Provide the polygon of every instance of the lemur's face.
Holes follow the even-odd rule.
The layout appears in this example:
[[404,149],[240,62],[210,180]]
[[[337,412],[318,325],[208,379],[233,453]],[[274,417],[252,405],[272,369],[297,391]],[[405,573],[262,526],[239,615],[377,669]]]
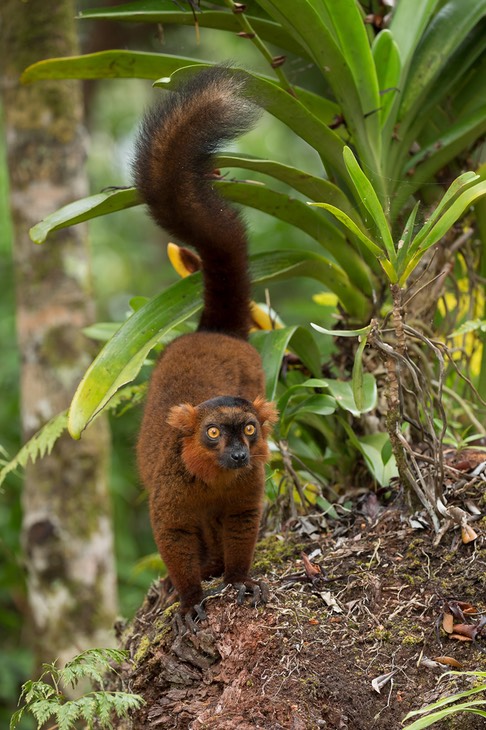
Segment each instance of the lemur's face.
[[253,403],[241,398],[223,396],[206,401],[196,407],[185,404],[172,408],[167,422],[180,430],[183,438],[182,456],[186,467],[190,473],[208,483],[219,481],[223,474],[237,476],[237,473],[249,469],[257,463],[265,463],[269,454],[266,439],[277,416],[275,408],[272,404],[258,397]]

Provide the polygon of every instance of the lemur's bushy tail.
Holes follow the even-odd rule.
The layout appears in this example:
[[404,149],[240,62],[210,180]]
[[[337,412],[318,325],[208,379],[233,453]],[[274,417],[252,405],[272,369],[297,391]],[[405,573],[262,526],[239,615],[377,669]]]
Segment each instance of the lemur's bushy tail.
[[221,145],[249,129],[256,120],[257,110],[242,94],[244,84],[223,67],[213,67],[200,72],[149,112],[143,121],[138,141],[134,166],[136,186],[158,224],[181,241],[194,247],[202,258],[204,282],[204,308],[198,329],[223,332],[246,338],[249,326],[250,285],[247,260],[247,241],[245,227],[238,212],[214,190],[210,177],[215,166],[213,157]]

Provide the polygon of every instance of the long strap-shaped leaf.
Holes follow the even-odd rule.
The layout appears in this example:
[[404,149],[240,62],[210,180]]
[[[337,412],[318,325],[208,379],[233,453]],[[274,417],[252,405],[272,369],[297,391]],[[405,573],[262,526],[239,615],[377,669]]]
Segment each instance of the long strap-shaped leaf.
[[56,230],[90,220],[96,217],[105,215],[138,205],[141,203],[138,193],[135,188],[127,188],[93,195],[73,202],[50,214],[43,220],[30,229],[30,237],[36,243],[40,244],[44,242],[50,233]]
[[[112,7],[95,8],[83,10],[79,13],[79,20],[108,20],[120,22],[194,26],[194,15],[190,9],[185,10],[177,7],[172,0],[144,0],[140,2],[135,2]],[[304,50],[300,44],[278,24],[270,20],[249,14],[245,14],[255,31],[264,40],[298,55],[305,55]],[[197,23],[200,28],[208,28],[238,33],[241,29],[238,19],[234,13],[226,9],[216,10],[205,10],[197,15]]]
[[466,149],[486,133],[486,104],[465,118],[452,125],[446,132],[412,158],[406,168],[412,173],[397,191],[392,206],[392,217],[396,216],[408,198],[426,182],[433,178],[433,176],[462,151]]
[[315,376],[320,376],[321,360],[319,350],[312,334],[302,326],[292,326],[269,331],[261,331],[253,333],[250,338],[251,343],[259,350],[262,360],[266,383],[266,395],[269,400],[274,400],[276,393],[279,376],[285,351],[289,348],[296,353]]
[[187,66],[194,65],[194,59],[153,53],[116,50],[111,50],[77,56],[47,59],[36,63],[26,68],[21,77],[22,83],[31,83],[39,80],[52,79],[64,79],[139,78],[155,80],[164,74],[169,75],[178,69]]
[[[298,9],[294,0],[258,0],[261,6],[305,47],[325,78],[332,88],[360,156],[376,175],[376,184],[381,196],[385,198],[381,188],[383,181],[380,174],[379,144],[374,137],[370,139],[367,119],[376,112],[380,103],[373,103],[370,108],[363,108],[359,93],[348,60],[340,47],[336,32],[330,31],[321,11],[322,2],[315,3],[311,0],[299,0]],[[366,58],[358,58],[355,67],[361,62],[367,67]],[[341,0],[336,6],[344,2],[348,7],[348,0]],[[374,72],[374,66],[371,61],[369,68]],[[363,21],[358,13],[360,27]],[[373,88],[377,89],[376,76]]]
[[[201,308],[201,275],[197,273],[176,283],[135,312],[120,328],[103,348],[87,371],[76,392],[69,411],[69,431],[74,438],[79,438],[85,427],[104,407],[119,388],[136,377],[148,353],[164,333],[196,313]],[[344,272],[316,254],[293,251],[279,251],[268,254],[261,254],[252,258],[251,271],[253,281],[258,283],[297,276],[307,276],[318,280],[334,290],[345,292],[348,299],[347,306],[361,311],[363,319],[369,314],[367,301],[359,291],[353,290]]]
[[370,181],[361,169],[349,147],[345,147],[343,154],[345,163],[356,190],[357,195],[357,199],[368,212],[370,216],[370,221],[376,228],[377,232],[380,237],[389,259],[394,268],[396,265],[396,252],[391,234],[382,206],[378,198]]
[[[416,47],[419,43],[425,29],[433,16],[434,11],[438,4],[439,0],[400,0],[395,5],[390,26],[391,31],[399,49],[403,72],[406,73]],[[406,76],[401,76],[400,85],[402,86]]]
[[310,200],[317,202],[325,202],[337,206],[342,210],[360,227],[364,229],[364,225],[354,204],[350,202],[345,193],[336,185],[328,180],[317,176],[295,167],[278,162],[247,155],[223,153],[217,156],[216,162],[219,167],[236,167],[250,170],[268,175],[275,179],[285,183],[305,196]]
[[376,37],[372,47],[373,60],[375,64],[380,96],[380,104],[379,117],[382,125],[384,125],[395,103],[400,90],[399,88],[401,71],[401,62],[399,50],[392,34],[389,30],[383,29]]
[[[301,201],[266,187],[236,182],[218,182],[217,186],[227,198],[235,202],[252,207],[293,225],[306,233],[319,243],[328,254],[325,258],[331,263],[334,258],[341,270],[346,272],[351,285],[357,286],[368,295],[371,295],[374,282],[372,275],[360,256],[347,242],[343,234],[330,221],[317,211],[312,209]],[[343,295],[342,290],[338,296]]]
[[399,121],[409,115],[413,117],[419,112],[423,100],[440,74],[449,57],[486,13],[486,0],[449,0],[439,11],[435,16],[428,27],[418,48],[413,67],[408,77],[406,86],[403,92],[399,115]]
[[[265,160],[251,156],[242,157],[241,155],[223,153],[216,158],[217,167],[238,167],[266,174],[290,186],[308,198],[308,200],[332,205],[344,212],[356,225],[366,235],[366,228],[356,208],[338,186],[325,179],[316,176],[291,166],[269,160]],[[353,247],[359,254],[374,273],[377,273],[376,256],[368,256],[368,249],[361,246],[361,238],[348,228],[350,234],[349,238]],[[368,271],[366,275],[367,286],[372,281],[372,277]],[[361,272],[365,272],[362,263],[355,262]]]
[[486,194],[486,181],[482,181],[474,185],[461,194],[446,210],[427,234],[421,241],[417,248],[415,241],[411,243],[410,252],[415,251],[415,253],[412,257],[400,278],[400,283],[403,284],[419,262],[426,250],[439,241],[461,216],[468,207],[473,204],[479,198]]
[[361,104],[367,136],[376,156],[374,161],[379,162],[381,153],[380,148],[381,143],[379,121],[380,98],[377,74],[363,20],[355,0],[318,0],[315,7],[325,7],[331,20],[340,49],[353,77]]

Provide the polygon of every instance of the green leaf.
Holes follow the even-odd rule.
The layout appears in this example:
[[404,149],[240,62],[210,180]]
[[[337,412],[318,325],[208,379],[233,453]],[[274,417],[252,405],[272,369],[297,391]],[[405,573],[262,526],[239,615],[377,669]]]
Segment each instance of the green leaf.
[[384,250],[361,231],[349,217],[348,215],[338,208],[333,205],[325,203],[314,203],[309,205],[322,208],[329,211],[333,215],[342,223],[356,236],[377,259],[382,259],[384,256]]
[[362,171],[352,151],[349,147],[344,147],[343,154],[345,164],[357,192],[357,198],[368,212],[384,245],[393,268],[396,266],[396,253],[389,227],[381,204],[370,181]]
[[415,252],[440,217],[450,206],[457,197],[461,191],[468,188],[475,182],[479,181],[479,177],[477,173],[469,171],[462,174],[453,181],[435,209],[430,216],[421,229],[414,238],[409,251],[411,254]]
[[[442,215],[436,223],[421,241],[417,251],[408,264],[403,274],[400,278],[400,285],[404,284],[409,276],[424,254],[429,248],[439,241],[461,216],[467,208],[473,204],[477,199],[486,194],[486,181],[482,181],[474,185],[461,194],[457,199]],[[415,240],[412,245],[415,250]]]
[[380,96],[380,109],[379,116],[382,126],[387,120],[400,89],[401,62],[398,47],[390,30],[384,28],[375,38],[372,48],[373,58],[375,64]]
[[311,323],[311,326],[316,330],[322,333],[333,336],[338,337],[353,337],[367,335],[371,330],[371,324],[363,328],[352,330],[331,330],[324,328],[317,324]]
[[293,420],[297,419],[302,415],[306,413],[310,413],[327,416],[335,412],[336,408],[336,400],[328,395],[316,394],[307,398],[285,411],[285,421],[287,425]]
[[101,351],[86,372],[75,394],[69,410],[68,428],[73,438],[79,438],[82,431],[93,417],[103,408],[118,389],[135,378],[143,364],[148,353],[166,331],[194,314],[200,309],[201,277],[199,273],[177,282],[162,294],[151,300],[125,322]]
[[318,363],[318,351],[316,346],[315,351],[309,350],[309,343],[312,338],[309,332],[298,326],[294,326],[267,331],[260,331],[252,333],[250,340],[259,352],[261,356],[266,380],[266,395],[269,400],[274,400],[283,359],[285,352],[289,347],[294,338],[300,338],[300,347],[297,339],[297,347],[300,356],[304,355],[304,363],[310,351],[310,359],[313,369]]
[[[171,0],[143,0],[143,2],[134,2],[112,7],[87,9],[80,12],[78,17],[82,20],[105,20],[134,23],[149,23],[160,24],[164,26],[176,24],[195,27],[194,16],[189,6],[187,10],[181,9]],[[261,38],[270,42],[297,55],[305,54],[303,48],[286,32],[277,24],[267,19],[258,17],[245,13],[245,16],[255,31]],[[200,28],[209,28],[237,33],[241,31],[241,26],[235,14],[226,10],[212,10],[204,9],[204,12],[197,13],[197,23]]]
[[17,727],[21,720],[25,709],[24,707],[23,707],[18,710],[14,712],[10,720],[9,729],[9,730],[13,730]]
[[111,192],[101,193],[76,201],[65,206],[48,216],[42,221],[31,228],[29,233],[32,240],[36,243],[43,243],[51,232],[89,220],[93,218],[111,213],[140,204],[141,202],[137,192],[134,188],[128,188]]
[[81,713],[80,708],[76,700],[72,701],[67,701],[56,710],[56,718],[59,730],[69,730],[75,727],[74,723],[80,717]]
[[[390,29],[393,35],[399,49],[402,65],[405,73],[407,70],[415,49],[419,43],[424,31],[433,15],[434,11],[438,4],[438,0],[406,0],[404,3],[402,0],[395,5],[390,25]],[[399,83],[401,88],[403,85],[404,75]]]
[[290,400],[295,396],[302,395],[302,389],[327,389],[327,383],[324,379],[318,378],[311,378],[303,382],[286,388],[286,389],[282,395],[278,400],[277,407],[280,413],[283,414]]
[[289,343],[289,348],[300,358],[303,363],[314,376],[319,377],[321,373],[322,366],[320,350],[315,340],[312,332],[302,326],[298,326]]
[[[397,193],[403,201],[410,189],[403,190],[403,170],[409,158],[409,152],[414,143],[421,145],[435,142],[439,150],[439,135],[461,118],[468,116],[484,103],[484,74],[486,70],[486,57],[482,69],[476,59],[483,57],[486,44],[486,36],[483,26],[480,22],[471,32],[458,48],[447,60],[445,65],[422,101],[416,113],[408,115],[395,130],[393,125],[396,120],[392,119],[385,132],[388,140],[388,148],[386,152],[386,173],[390,178],[390,191],[392,204]],[[392,216],[397,215],[398,207],[396,203],[392,207]],[[434,125],[439,115],[443,118],[444,124]]]
[[446,336],[449,338],[466,335],[471,332],[478,331],[486,332],[486,320],[474,319],[465,322],[454,331]]
[[419,719],[410,725],[405,726],[402,730],[420,730],[438,722],[443,719],[460,713],[461,712],[471,712],[472,714],[476,714],[482,717],[486,717],[486,711],[482,711],[478,709],[474,709],[474,705],[484,705],[485,701],[472,701],[472,702],[461,704],[435,712],[431,715]]
[[[462,42],[470,31],[480,20],[486,12],[486,0],[449,0],[437,13],[430,23],[426,31],[414,57],[414,61],[402,97],[399,114],[399,119],[409,116],[413,117],[420,112],[420,107],[436,80],[440,75],[442,69],[453,52]],[[398,3],[402,5],[407,3]]]
[[350,412],[356,417],[371,410],[376,406],[377,394],[376,382],[374,377],[369,373],[365,373],[363,377],[362,392],[363,407],[359,408],[355,400],[352,385],[350,382],[331,379],[322,379],[326,384],[329,391],[341,408]]
[[[370,108],[363,108],[358,90],[350,65],[350,59],[345,56],[339,45],[335,27],[330,28],[328,20],[331,14],[328,9],[326,16],[322,9],[331,7],[322,3],[317,4],[311,0],[300,0],[298,12],[295,12],[295,0],[259,0],[259,4],[265,9],[267,13],[286,28],[307,51],[318,67],[326,80],[332,88],[359,154],[371,170],[376,171],[380,169],[379,151],[374,141],[370,142],[367,130],[376,123],[369,114],[377,109],[378,104],[372,104]],[[361,62],[366,68],[369,49],[366,58],[358,57],[352,65],[357,69]],[[356,17],[361,29],[362,18],[352,9],[350,22]],[[383,182],[378,173],[374,181],[380,189]],[[351,4],[345,0],[346,9],[351,9]],[[343,4],[334,3],[336,9]],[[356,29],[352,32],[358,34],[360,30]]]
[[275,250],[269,253],[257,254],[251,257],[250,262],[253,275],[253,281],[257,283],[298,276],[309,277],[319,282],[331,291],[336,293],[340,302],[349,314],[354,318],[361,321],[367,319],[370,314],[370,302],[359,290],[352,286],[345,272],[325,257],[310,251]]
[[48,700],[38,700],[31,703],[28,708],[31,713],[34,717],[39,727],[42,727],[47,721],[51,717],[56,715],[57,708],[59,707],[59,701],[54,697]]
[[362,455],[371,474],[381,486],[385,487],[389,485],[391,479],[398,476],[398,471],[393,454],[385,461],[384,454],[388,451],[389,437],[387,433],[379,432],[363,436],[357,436],[354,432],[349,424],[343,420],[342,423],[352,444]]
[[[404,719],[408,719],[412,717],[426,713],[456,702],[459,700],[481,692],[486,692],[486,684],[480,684],[467,690],[443,697],[435,702],[419,709],[409,712]],[[485,672],[470,671],[472,672],[447,672],[441,676],[441,679],[446,676],[457,675],[467,675],[472,676],[478,679],[481,676],[485,676]],[[481,700],[480,702],[486,702],[486,700]]]
[[364,398],[363,391],[364,387],[362,361],[364,349],[367,343],[367,336],[361,338],[361,340],[356,352],[353,365],[352,376],[352,387],[354,399],[357,407],[360,412],[362,412],[364,405]]
[[77,79],[136,78],[154,80],[164,75],[169,75],[184,66],[193,66],[195,62],[193,58],[188,58],[152,53],[129,51],[111,50],[84,55],[49,59],[35,63],[27,68],[21,76],[21,83],[28,84],[39,80],[72,78]]
[[380,105],[377,74],[363,20],[355,0],[323,0],[334,28],[335,35],[344,58],[350,69],[354,80],[364,115],[367,134],[378,160],[380,156],[380,141],[378,119],[378,109]]
[[418,201],[410,213],[397,246],[398,255],[397,256],[397,265],[399,273],[403,270],[404,264],[408,259],[409,255],[409,250],[413,236],[416,217],[420,205]]
[[[403,183],[394,198],[392,206],[392,216],[396,215],[407,199],[411,195],[423,185],[431,180],[433,176],[483,135],[486,130],[486,107],[485,105],[468,116],[449,126],[447,130],[410,160],[405,167],[405,174],[410,171],[407,181]],[[415,160],[415,169],[413,166]]]
[[[278,192],[262,185],[224,181],[216,184],[224,196],[236,203],[247,205],[293,225],[314,238],[333,259],[328,259],[330,264],[336,261],[340,269],[345,272],[351,283],[360,288],[366,295],[371,296],[373,278],[370,271],[363,261],[361,256],[347,243],[342,233],[328,220],[319,212],[313,209],[305,203],[284,193]],[[342,292],[329,285],[329,288],[339,296]],[[354,230],[360,231],[355,225]]]
[[325,202],[335,206],[345,212],[359,227],[363,229],[364,225],[353,203],[351,203],[344,192],[335,184],[321,177],[315,176],[303,170],[271,160],[267,160],[249,156],[242,156],[238,154],[223,154],[218,155],[216,162],[219,167],[236,167],[250,170],[268,175],[290,186],[311,200],[318,202]]

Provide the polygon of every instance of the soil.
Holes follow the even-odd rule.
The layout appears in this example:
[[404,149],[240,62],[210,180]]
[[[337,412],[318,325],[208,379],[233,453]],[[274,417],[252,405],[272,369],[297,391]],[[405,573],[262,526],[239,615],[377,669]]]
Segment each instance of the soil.
[[[236,605],[233,588],[206,601],[208,620],[195,635],[176,636],[171,624],[177,605],[163,610],[158,586],[151,588],[141,609],[120,637],[131,658],[120,675],[120,686],[142,695],[147,703],[129,725],[134,730],[150,728],[232,730],[283,729],[399,730],[406,713],[450,694],[470,688],[476,680],[464,672],[486,669],[486,631],[480,630],[472,642],[470,629],[451,629],[453,623],[475,626],[486,611],[486,519],[473,522],[478,538],[468,544],[462,543],[460,527],[450,527],[439,543],[425,523],[395,505],[383,507],[370,492],[346,521],[325,522],[321,516],[295,518],[282,534],[267,535],[259,545],[253,572],[269,584],[272,594],[267,606]],[[441,722],[433,728],[485,729],[486,719],[466,712]],[[484,512],[486,497],[478,491],[467,496]],[[440,678],[451,669],[460,673]]]

